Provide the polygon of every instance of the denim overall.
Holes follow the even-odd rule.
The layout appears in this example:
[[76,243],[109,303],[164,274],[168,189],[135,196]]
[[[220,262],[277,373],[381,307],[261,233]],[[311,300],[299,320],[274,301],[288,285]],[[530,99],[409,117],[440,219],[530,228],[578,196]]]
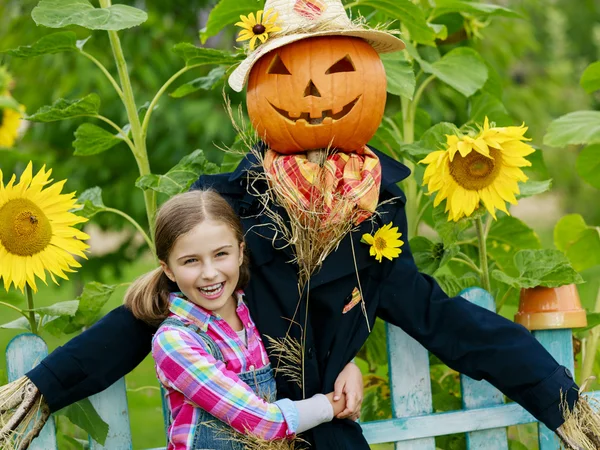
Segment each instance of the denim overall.
[[[243,445],[233,439],[238,432],[203,409],[198,408],[199,412],[193,442],[192,450],[244,450]],[[244,382],[262,399],[269,403],[276,402],[276,383],[269,363],[261,369],[244,372],[237,374],[240,380]],[[193,324],[186,324],[180,320],[170,316],[162,323],[179,327],[186,327],[196,332],[208,347],[210,354],[216,359],[225,363],[222,353],[212,338]]]

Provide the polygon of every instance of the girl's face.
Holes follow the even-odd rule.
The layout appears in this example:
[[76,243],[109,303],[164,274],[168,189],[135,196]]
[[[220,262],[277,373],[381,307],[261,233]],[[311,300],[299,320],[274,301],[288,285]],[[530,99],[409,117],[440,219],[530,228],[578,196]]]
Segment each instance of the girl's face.
[[172,281],[176,282],[181,292],[186,296],[188,300],[205,309],[222,315],[226,312],[235,311],[236,303],[233,294],[239,279],[239,269],[243,262],[243,243],[238,242],[233,230],[226,223],[210,220],[206,220],[177,239],[170,253],[167,263],[161,261],[161,265],[166,274]]

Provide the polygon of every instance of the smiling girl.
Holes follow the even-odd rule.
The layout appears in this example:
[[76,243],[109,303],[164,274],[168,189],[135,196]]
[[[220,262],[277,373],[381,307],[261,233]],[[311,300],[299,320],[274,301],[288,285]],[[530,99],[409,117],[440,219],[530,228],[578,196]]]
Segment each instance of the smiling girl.
[[333,394],[317,394],[309,399],[298,401],[283,399],[276,401],[276,386],[266,350],[244,302],[241,288],[249,281],[249,269],[241,223],[229,204],[215,191],[193,191],[173,197],[163,205],[157,217],[155,235],[157,256],[161,266],[137,280],[126,293],[125,303],[135,316],[151,324],[161,324],[153,339],[152,351],[159,380],[165,389],[171,421],[168,432],[168,449],[194,449],[237,450],[243,447],[231,434],[232,430],[267,440],[286,438],[330,420],[345,409],[345,398],[333,402]]

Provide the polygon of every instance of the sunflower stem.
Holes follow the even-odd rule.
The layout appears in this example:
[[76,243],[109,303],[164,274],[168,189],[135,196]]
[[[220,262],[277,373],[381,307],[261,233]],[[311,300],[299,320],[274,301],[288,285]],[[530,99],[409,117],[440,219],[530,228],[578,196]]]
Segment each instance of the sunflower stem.
[[481,276],[481,269],[475,264],[472,261],[462,258],[455,257],[450,259],[453,261],[461,263],[467,266],[472,269],[480,276]]
[[[593,373],[595,358],[598,349],[598,345],[600,337],[600,326],[590,329],[589,336],[586,341],[582,366],[582,370],[580,376],[580,384],[589,378]],[[600,312],[600,287],[599,285],[594,311],[596,313]]]
[[480,216],[475,221],[476,228],[479,245],[479,252],[481,271],[481,281],[483,289],[491,293],[491,286],[490,282],[487,255],[486,240],[483,222]]
[[[419,216],[418,187],[414,176],[405,179],[403,182],[404,191],[407,199],[406,204],[408,227],[408,235],[407,239],[417,234]],[[410,99],[401,96],[403,128],[403,140],[404,144],[410,144],[414,142],[414,117],[411,113],[412,109],[412,103]],[[402,162],[414,173],[415,166],[411,161],[405,158]]]
[[31,287],[26,283],[26,296],[28,308],[28,320],[30,324],[32,333],[38,335],[38,329],[34,310],[33,293]]
[[[138,113],[136,104],[126,62],[119,37],[117,31],[108,31],[109,38],[118,73],[121,86],[123,92],[124,104],[131,127],[133,142],[135,146],[132,152],[137,163],[140,176],[147,175],[151,173],[144,134]],[[149,228],[153,239],[155,218],[157,205],[156,193],[152,190],[143,190]],[[111,0],[100,0],[100,7],[107,8],[111,6]]]
[[496,312],[499,313],[502,308],[507,300],[510,294],[514,288],[512,286],[508,288],[508,289],[500,301],[496,305]]

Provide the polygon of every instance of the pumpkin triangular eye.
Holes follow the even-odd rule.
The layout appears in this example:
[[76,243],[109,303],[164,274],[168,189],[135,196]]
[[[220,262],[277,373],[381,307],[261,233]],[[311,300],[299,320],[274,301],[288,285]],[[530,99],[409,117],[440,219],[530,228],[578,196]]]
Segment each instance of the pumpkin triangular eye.
[[287,68],[278,54],[276,54],[268,68],[267,71],[268,74],[270,74],[291,75],[290,71]]
[[326,74],[330,74],[344,72],[351,72],[356,70],[352,61],[349,55],[347,55],[335,63],[326,71]]

